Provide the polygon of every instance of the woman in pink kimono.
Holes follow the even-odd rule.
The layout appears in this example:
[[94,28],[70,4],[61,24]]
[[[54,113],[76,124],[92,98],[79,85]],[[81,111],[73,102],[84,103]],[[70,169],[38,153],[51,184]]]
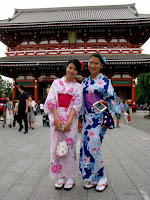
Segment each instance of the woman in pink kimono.
[[[74,59],[74,60],[69,61],[68,65],[66,69],[66,77],[62,77],[61,79],[54,80],[48,94],[47,98],[45,102],[44,109],[45,113],[49,113],[48,114],[50,121],[51,145],[51,154],[50,169],[50,173],[51,179],[55,179],[55,178],[59,177],[59,179],[55,185],[55,189],[62,189],[64,185],[64,190],[68,190],[72,189],[75,183],[73,179],[76,175],[76,154],[77,132],[78,134],[77,127],[77,120],[80,114],[80,110],[82,105],[82,88],[80,84],[76,82],[75,78],[78,73],[81,69],[81,64],[78,60]],[[56,152],[57,146],[58,141],[62,140],[62,138],[66,140],[69,151],[67,155],[59,157],[56,156]],[[64,132],[62,132],[62,123],[64,126]],[[67,178],[67,182],[65,184],[65,178]]]

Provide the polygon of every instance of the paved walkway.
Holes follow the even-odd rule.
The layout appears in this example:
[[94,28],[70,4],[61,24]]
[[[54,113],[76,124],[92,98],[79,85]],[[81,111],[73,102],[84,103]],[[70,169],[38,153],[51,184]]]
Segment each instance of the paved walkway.
[[131,121],[129,125],[144,131],[150,133],[150,119],[145,119],[144,117],[146,114],[147,116],[149,112],[148,111],[144,112],[146,111],[138,111],[135,113],[131,113]]
[[[95,192],[95,189],[87,190],[83,188],[83,182],[80,176],[75,178],[76,183],[75,187],[70,191],[56,191],[54,188],[55,181],[51,181],[49,178],[49,150],[50,146],[49,127],[42,127],[42,122],[40,114],[37,116],[37,120],[35,130],[30,130],[28,134],[24,135],[22,130],[21,134],[18,131],[18,126],[15,128],[1,128],[2,124],[0,120],[0,200],[145,200],[150,200],[150,131],[148,121],[147,122],[147,132],[135,128],[130,125],[136,125],[134,121],[142,113],[138,113],[132,115],[132,123],[129,125],[121,124],[121,128],[116,128],[107,132],[102,148],[104,156],[105,169],[109,184],[108,188],[102,193]],[[78,158],[79,160],[79,146],[80,136],[79,134],[77,146]],[[143,119],[142,116],[139,120],[141,124]]]

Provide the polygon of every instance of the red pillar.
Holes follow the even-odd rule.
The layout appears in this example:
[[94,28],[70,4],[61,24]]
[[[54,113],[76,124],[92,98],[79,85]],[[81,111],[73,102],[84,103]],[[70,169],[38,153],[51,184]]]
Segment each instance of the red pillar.
[[34,83],[34,99],[37,104],[38,102],[38,80],[39,79],[35,78]]
[[13,102],[15,97],[16,99],[16,78],[13,78],[13,82],[12,93],[12,100]]
[[132,77],[132,110],[135,111],[136,111],[136,92],[135,81],[135,77]]

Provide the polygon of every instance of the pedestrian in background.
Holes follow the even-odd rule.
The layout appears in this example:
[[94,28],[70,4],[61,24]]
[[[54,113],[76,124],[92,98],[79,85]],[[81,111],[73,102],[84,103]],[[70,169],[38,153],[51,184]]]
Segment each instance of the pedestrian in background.
[[0,118],[3,117],[4,121],[3,122],[3,126],[2,127],[4,128],[6,124],[6,101],[7,103],[6,98],[4,93],[2,93],[2,98],[0,98]]
[[36,107],[35,109],[36,104],[34,100],[33,101],[33,96],[31,95],[29,95],[29,128],[32,128],[33,131],[34,127],[34,123],[36,122],[35,114],[34,114],[36,111]]
[[41,116],[43,114],[44,110],[44,106],[42,102],[40,104],[40,108]]
[[35,103],[36,114],[37,112],[37,115],[39,111],[39,107],[38,103]]
[[116,128],[116,124],[115,115],[114,111],[110,110],[110,113],[113,119],[114,123],[114,128]]
[[24,86],[22,85],[20,85],[18,89],[19,93],[20,93],[18,97],[18,103],[16,107],[15,113],[16,113],[18,108],[18,117],[19,127],[19,131],[20,133],[23,128],[22,121],[23,120],[24,120],[25,130],[24,134],[27,134],[28,132],[28,123],[27,119],[28,109],[28,96],[26,92],[24,90]]
[[119,122],[121,118],[121,113],[126,111],[124,111],[124,106],[122,102],[120,101],[121,99],[122,98],[118,97],[117,111],[115,114],[117,119],[116,127],[120,127]]
[[9,127],[10,129],[12,127],[13,117],[13,104],[9,96],[8,98],[7,96],[6,101],[7,99],[6,108],[6,123]]
[[127,102],[127,100],[126,101],[125,100],[123,105],[124,111],[124,121],[127,125],[128,123],[128,116],[130,113],[130,108]]
[[14,117],[13,124],[14,128],[16,124],[16,123],[18,120],[18,108],[15,114],[15,111],[17,107],[18,100],[15,98],[14,97],[13,108]]

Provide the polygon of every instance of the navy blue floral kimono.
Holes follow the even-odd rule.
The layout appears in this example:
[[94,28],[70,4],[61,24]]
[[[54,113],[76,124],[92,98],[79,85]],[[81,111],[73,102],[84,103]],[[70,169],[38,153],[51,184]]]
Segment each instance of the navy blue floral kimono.
[[82,119],[82,130],[81,134],[80,155],[80,162],[79,166],[81,175],[85,181],[91,181],[98,180],[102,177],[104,177],[104,170],[102,154],[101,147],[102,142],[107,129],[108,128],[101,127],[101,123],[102,115],[99,111],[92,106],[95,102],[100,100],[104,100],[108,102],[108,107],[111,111],[115,113],[116,111],[117,96],[109,80],[100,73],[95,79],[91,81],[91,77],[86,78],[82,83],[83,89],[83,105],[81,113]]

